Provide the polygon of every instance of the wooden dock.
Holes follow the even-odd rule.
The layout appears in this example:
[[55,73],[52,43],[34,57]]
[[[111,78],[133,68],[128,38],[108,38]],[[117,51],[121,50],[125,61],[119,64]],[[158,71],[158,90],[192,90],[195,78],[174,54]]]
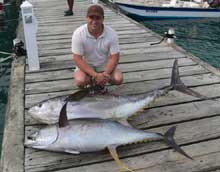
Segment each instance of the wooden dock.
[[[161,38],[156,34],[139,24],[121,14],[118,14],[105,5],[105,23],[109,25],[117,31],[119,37],[121,52],[121,57],[119,66],[124,74],[124,84],[117,89],[118,93],[129,95],[141,94],[164,86],[169,85],[173,60],[178,57],[181,78],[186,85],[213,100],[203,100],[174,91],[172,91],[166,96],[159,98],[151,107],[146,107],[143,111],[128,120],[134,126],[142,130],[149,130],[163,133],[171,126],[177,126],[175,138],[184,150],[195,159],[192,161],[180,155],[162,143],[146,143],[119,147],[118,151],[121,160],[129,167],[139,172],[220,172],[220,72],[197,58],[186,52],[177,46],[170,46],[165,43],[152,46],[149,43],[158,42]],[[30,72],[24,62],[23,57],[13,62],[8,107],[6,117],[1,164],[1,168],[2,172],[95,172],[117,172],[119,168],[106,151],[76,155],[43,151],[23,147],[24,139],[31,130],[42,125],[28,116],[25,110],[34,104],[53,97],[73,93],[77,89],[73,82],[73,71],[74,65],[71,52],[71,37],[74,30],[85,22],[86,9],[90,3],[86,1],[76,0],[75,5],[74,16],[64,17],[63,12],[66,8],[66,1],[54,0],[32,0],[31,2],[34,6],[35,13],[38,21],[38,41],[41,70],[36,72]],[[109,89],[116,89],[115,87],[109,85]]]

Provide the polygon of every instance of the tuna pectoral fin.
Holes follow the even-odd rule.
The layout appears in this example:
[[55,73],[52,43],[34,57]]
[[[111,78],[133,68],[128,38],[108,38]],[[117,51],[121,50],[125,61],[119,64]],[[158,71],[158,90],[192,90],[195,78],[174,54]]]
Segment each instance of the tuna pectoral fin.
[[174,136],[173,138],[176,128],[176,126],[172,127],[164,134],[164,139],[167,145],[172,147],[174,150],[188,158],[192,160],[194,159],[191,157],[180,148],[179,145],[177,145],[174,139]]
[[178,61],[179,60],[175,59],[172,70],[171,82],[170,87],[171,85],[172,90],[176,90],[185,94],[193,96],[199,98],[203,99],[207,99],[208,98],[204,96],[195,91],[194,91],[186,86],[184,84],[181,80],[179,74]]
[[127,126],[133,128],[133,126],[128,123],[127,119],[121,119],[119,120],[118,121],[118,122],[125,126]]
[[128,168],[119,158],[118,154],[117,153],[117,149],[116,151],[117,146],[113,145],[111,146],[109,146],[107,147],[112,157],[121,169],[119,170],[122,171],[126,171],[135,172],[133,170]]
[[68,121],[66,109],[68,107],[66,107],[68,102],[66,102],[63,106],[60,112],[59,121],[59,128],[61,128],[67,126],[69,124]]
[[89,94],[89,88],[85,88],[85,89],[80,90],[72,94],[65,99],[65,103],[62,108],[60,112],[59,119],[59,126],[60,128],[64,127],[68,125],[67,110],[66,111],[67,107],[67,103],[70,102],[74,101],[78,101],[80,100],[88,94]]

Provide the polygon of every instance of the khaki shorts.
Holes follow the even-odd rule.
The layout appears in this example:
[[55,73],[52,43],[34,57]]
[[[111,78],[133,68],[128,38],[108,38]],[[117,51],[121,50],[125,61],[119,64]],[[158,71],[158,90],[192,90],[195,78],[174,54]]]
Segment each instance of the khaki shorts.
[[[101,65],[103,66],[93,67],[96,72],[100,72],[104,71],[105,67],[105,65]],[[76,66],[74,70],[75,73],[77,71],[81,69],[77,66]]]

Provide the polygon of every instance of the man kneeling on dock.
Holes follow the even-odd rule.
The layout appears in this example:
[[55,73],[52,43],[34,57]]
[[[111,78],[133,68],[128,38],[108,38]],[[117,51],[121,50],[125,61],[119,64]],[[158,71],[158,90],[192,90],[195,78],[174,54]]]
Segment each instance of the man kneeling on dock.
[[103,24],[104,20],[104,12],[103,8],[99,5],[91,5],[88,9],[86,18],[87,24],[82,25],[74,31],[72,38],[72,50],[75,63],[76,67],[74,74],[75,82],[78,87],[83,88],[88,85],[91,85],[94,80],[97,85],[103,86],[107,83],[115,84],[116,85],[120,85],[123,80],[123,76],[121,70],[117,69],[117,65],[119,61],[120,54],[119,53],[119,47],[118,38],[116,32],[110,27]]

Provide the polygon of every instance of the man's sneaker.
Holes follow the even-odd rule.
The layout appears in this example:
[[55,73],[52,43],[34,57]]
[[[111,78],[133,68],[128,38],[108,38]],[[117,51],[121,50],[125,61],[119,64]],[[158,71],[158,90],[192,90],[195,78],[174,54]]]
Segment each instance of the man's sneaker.
[[67,12],[66,10],[64,16],[72,16],[73,15],[73,11],[68,10]]

